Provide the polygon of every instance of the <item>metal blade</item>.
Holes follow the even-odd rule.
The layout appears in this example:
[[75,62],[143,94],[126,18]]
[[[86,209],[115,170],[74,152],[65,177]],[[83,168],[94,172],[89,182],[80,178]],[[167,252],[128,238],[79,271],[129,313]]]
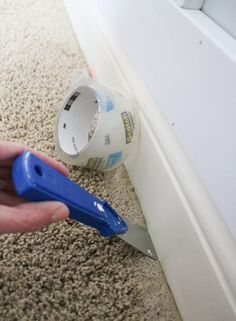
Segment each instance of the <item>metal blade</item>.
[[126,218],[125,221],[128,226],[128,230],[126,233],[117,235],[117,236],[143,253],[147,256],[155,260],[158,260],[158,257],[152,241],[147,229],[141,226],[134,224],[130,223]]

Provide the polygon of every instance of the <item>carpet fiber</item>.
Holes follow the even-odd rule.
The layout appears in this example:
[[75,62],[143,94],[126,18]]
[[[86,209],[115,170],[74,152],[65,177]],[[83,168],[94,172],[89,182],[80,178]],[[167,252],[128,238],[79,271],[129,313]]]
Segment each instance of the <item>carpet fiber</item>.
[[[9,235],[1,235],[0,240],[0,318],[5,321],[12,320],[46,320],[117,321],[121,320],[176,321],[180,319],[159,263],[143,256],[117,238],[106,239],[99,236],[94,230],[68,220],[61,223],[52,225],[48,228],[36,233]],[[0,139],[21,142],[56,158],[53,141],[55,114],[74,74],[87,66],[76,40],[62,2],[58,0],[6,0],[0,0],[0,40],[1,46],[0,59]],[[112,173],[102,174],[70,166],[71,178],[99,197],[106,199],[116,208],[121,215],[128,216],[137,223],[144,224],[144,220],[133,188],[123,167]]]

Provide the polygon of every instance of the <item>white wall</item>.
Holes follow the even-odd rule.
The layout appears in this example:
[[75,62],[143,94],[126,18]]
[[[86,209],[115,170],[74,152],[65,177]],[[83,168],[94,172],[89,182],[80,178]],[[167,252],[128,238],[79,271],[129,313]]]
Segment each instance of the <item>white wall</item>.
[[148,87],[151,94],[169,122],[173,127],[179,140],[203,181],[231,231],[236,235],[236,199],[235,195],[236,187],[236,128],[235,124],[236,114],[236,40],[215,25],[200,11],[191,11],[200,27],[205,28],[205,32],[200,34],[192,22],[182,16],[183,10],[188,14],[190,10],[179,9],[178,15],[175,7],[169,5],[168,1],[149,0],[148,4],[141,0],[121,0],[117,1],[99,0],[97,4],[101,12],[132,65]]

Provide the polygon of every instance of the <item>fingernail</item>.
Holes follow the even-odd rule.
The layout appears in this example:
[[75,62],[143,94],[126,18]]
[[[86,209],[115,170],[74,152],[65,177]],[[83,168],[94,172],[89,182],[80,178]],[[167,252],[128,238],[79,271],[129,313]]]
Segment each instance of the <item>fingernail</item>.
[[58,207],[55,212],[54,212],[52,216],[52,220],[51,221],[55,223],[55,222],[59,222],[59,221],[67,219],[69,215],[69,210],[65,205],[61,205],[63,206]]

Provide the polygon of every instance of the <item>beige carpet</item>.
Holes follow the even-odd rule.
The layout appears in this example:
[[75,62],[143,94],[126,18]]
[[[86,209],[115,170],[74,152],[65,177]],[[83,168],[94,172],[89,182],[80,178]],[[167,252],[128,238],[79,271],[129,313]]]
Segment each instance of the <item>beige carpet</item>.
[[[170,321],[179,320],[178,313],[159,264],[143,256],[116,238],[106,239],[99,237],[95,231],[79,224],[69,221],[50,226],[41,232],[22,235],[0,236],[0,319],[5,321],[12,320],[49,320],[114,321],[125,320]],[[0,0],[0,7],[0,139],[19,141],[56,158],[53,141],[54,118],[58,107],[73,74],[86,66],[83,56],[78,46],[62,2],[58,0]],[[123,167],[114,172],[104,175],[73,167],[70,176],[77,182],[98,196],[107,199],[123,216],[127,215],[137,222],[143,223],[142,214],[133,188]]]

